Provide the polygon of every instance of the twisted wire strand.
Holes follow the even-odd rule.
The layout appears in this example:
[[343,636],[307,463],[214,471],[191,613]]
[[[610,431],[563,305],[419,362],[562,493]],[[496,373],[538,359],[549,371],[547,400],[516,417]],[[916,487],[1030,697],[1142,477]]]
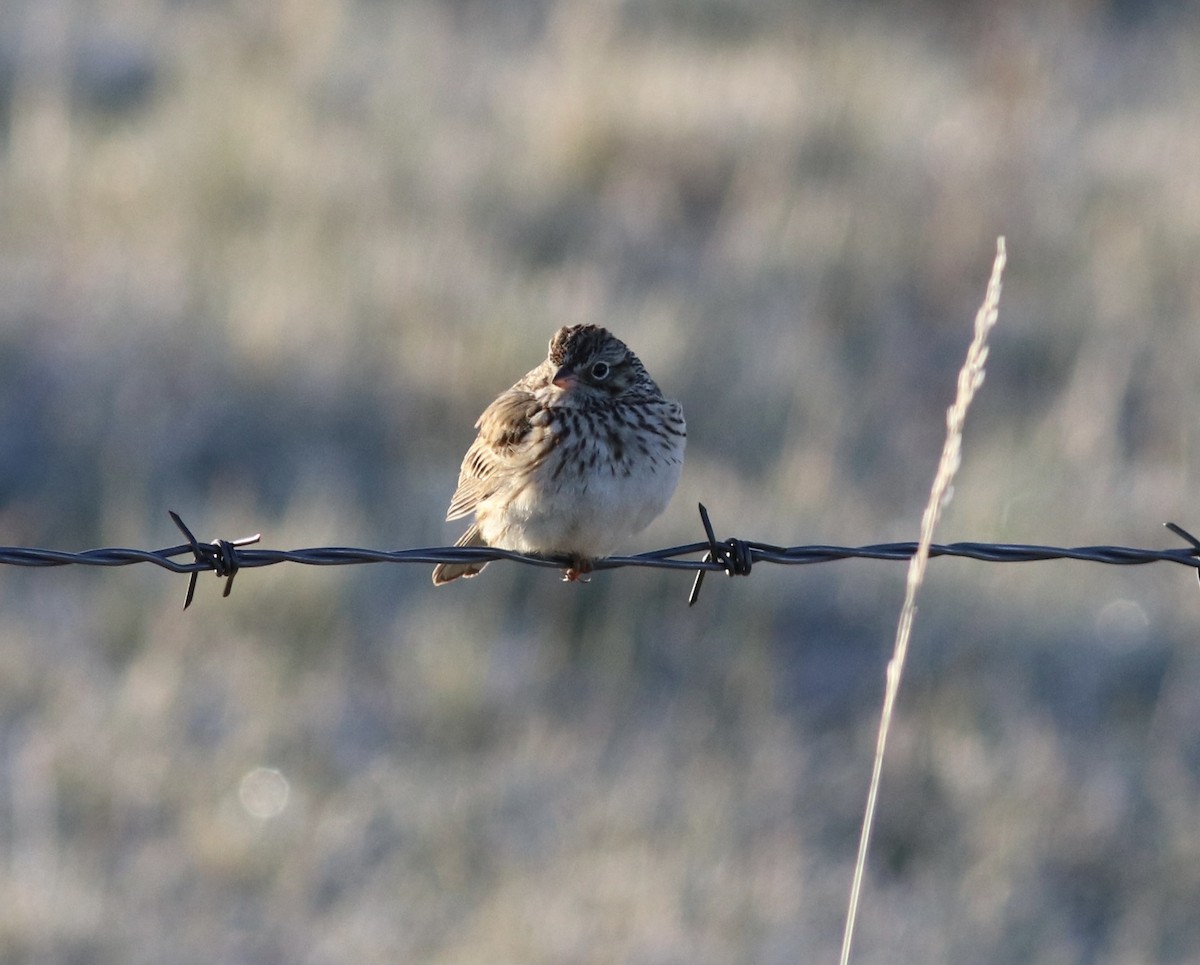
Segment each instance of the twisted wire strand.
[[[391,550],[334,546],[293,549],[238,548],[237,559],[240,569],[253,569],[287,562],[318,567],[378,563],[410,563],[423,564],[509,561],[547,568],[563,568],[572,562],[565,558],[538,556],[488,547],[437,547]],[[963,557],[988,562],[1026,562],[1068,559],[1113,565],[1143,565],[1158,562],[1173,562],[1200,570],[1200,557],[1194,549],[1148,549],[1105,545],[1074,547],[962,542],[931,546],[931,556]],[[74,552],[41,548],[0,546],[0,565],[38,568],[74,565],[113,567],[150,563],[178,574],[217,571],[209,560],[196,560],[191,546],[185,544],[154,551],[113,547]],[[750,541],[730,541],[746,546],[754,563],[805,565],[851,559],[907,561],[917,547],[914,541],[863,546],[809,545],[782,547]],[[680,557],[710,551],[710,544],[700,542],[628,556],[612,556],[595,561],[594,571],[634,567],[697,571],[724,571],[728,566],[719,560],[687,559]]]
[[[422,564],[509,561],[546,568],[564,568],[570,560],[488,547],[434,547],[392,550],[332,546],[284,550],[248,547],[260,537],[199,543],[175,513],[171,516],[190,542],[156,550],[110,547],[74,552],[44,548],[0,546],[0,565],[31,567],[55,567],[71,565],[114,567],[148,563],[176,573],[192,575],[187,603],[190,604],[197,574],[210,571],[227,578],[225,596],[238,569],[253,569],[287,562],[313,566],[333,566],[390,563]],[[704,573],[719,570],[731,575],[747,575],[754,564],[805,565],[851,559],[907,561],[917,549],[915,541],[858,546],[814,545],[782,546],[755,541],[732,539],[717,541],[705,508],[701,503],[700,512],[708,540],[626,556],[614,556],[595,561],[595,571],[634,567],[693,571],[698,575],[689,602],[694,602]],[[1192,545],[1183,548],[1153,549],[1106,545],[1071,547],[971,542],[932,545],[930,555],[1010,563],[1066,559],[1121,566],[1169,562],[1200,570],[1200,541],[1174,523],[1167,523],[1168,528]]]

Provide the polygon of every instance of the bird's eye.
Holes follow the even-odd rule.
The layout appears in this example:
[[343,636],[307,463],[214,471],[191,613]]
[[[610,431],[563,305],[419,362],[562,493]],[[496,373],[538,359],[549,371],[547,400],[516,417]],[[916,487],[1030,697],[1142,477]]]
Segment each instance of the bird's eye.
[[605,361],[597,361],[591,366],[590,373],[592,378],[598,381],[603,381],[610,375],[610,366]]

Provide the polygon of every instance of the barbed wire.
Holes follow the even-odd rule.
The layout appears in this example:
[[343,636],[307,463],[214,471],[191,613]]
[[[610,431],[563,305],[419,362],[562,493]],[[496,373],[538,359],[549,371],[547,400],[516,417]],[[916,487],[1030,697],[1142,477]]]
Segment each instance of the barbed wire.
[[[154,551],[125,548],[102,548],[76,552],[26,547],[0,547],[0,566],[49,567],[76,565],[111,567],[148,563],[190,577],[184,608],[191,606],[199,573],[212,572],[226,580],[223,597],[230,594],[234,577],[240,571],[288,562],[314,566],[334,566],[379,563],[408,563],[423,564],[510,561],[547,568],[566,568],[573,562],[567,558],[533,555],[489,547],[441,547],[389,550],[334,546],[287,550],[248,548],[262,538],[260,534],[233,540],[218,539],[208,543],[199,542],[175,511],[170,516],[188,542]],[[696,603],[705,575],[714,570],[731,576],[749,575],[754,564],[804,565],[851,559],[907,561],[916,550],[916,541],[854,547],[830,545],[781,546],[752,540],[716,538],[706,506],[698,504],[706,540],[629,556],[606,557],[593,562],[593,571],[638,567],[695,571],[696,576],[687,603]],[[1200,540],[1175,523],[1164,524],[1190,547],[1158,550],[1106,545],[1073,547],[965,542],[932,545],[930,555],[968,558],[988,562],[1025,562],[1067,559],[1122,566],[1170,562],[1194,568],[1200,578]]]

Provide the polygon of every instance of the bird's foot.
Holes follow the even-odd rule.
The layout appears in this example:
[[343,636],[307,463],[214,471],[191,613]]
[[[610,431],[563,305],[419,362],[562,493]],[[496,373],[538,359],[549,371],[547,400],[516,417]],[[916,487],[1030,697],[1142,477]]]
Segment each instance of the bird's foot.
[[590,582],[590,576],[592,569],[592,560],[580,557],[576,557],[572,559],[572,565],[564,571],[563,578],[563,582],[573,582],[586,583]]

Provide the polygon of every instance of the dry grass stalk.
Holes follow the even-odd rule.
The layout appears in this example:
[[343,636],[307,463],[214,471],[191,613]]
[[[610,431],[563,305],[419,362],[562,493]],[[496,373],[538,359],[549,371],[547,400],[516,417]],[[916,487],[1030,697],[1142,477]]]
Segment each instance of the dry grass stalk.
[[988,353],[987,336],[997,320],[1002,276],[1006,255],[1004,237],[997,238],[997,251],[985,298],[976,316],[974,336],[959,374],[956,398],[947,413],[947,434],[928,502],[923,514],[918,547],[910,562],[906,584],[906,593],[897,628],[892,659],[888,663],[885,693],[870,783],[848,907],[840,959],[841,965],[848,965],[855,923],[859,906],[867,852],[876,809],[884,755],[916,610],[916,596],[924,578],[935,526],[950,495],[952,482],[961,462],[962,431],[968,409],[985,376],[985,365]]

